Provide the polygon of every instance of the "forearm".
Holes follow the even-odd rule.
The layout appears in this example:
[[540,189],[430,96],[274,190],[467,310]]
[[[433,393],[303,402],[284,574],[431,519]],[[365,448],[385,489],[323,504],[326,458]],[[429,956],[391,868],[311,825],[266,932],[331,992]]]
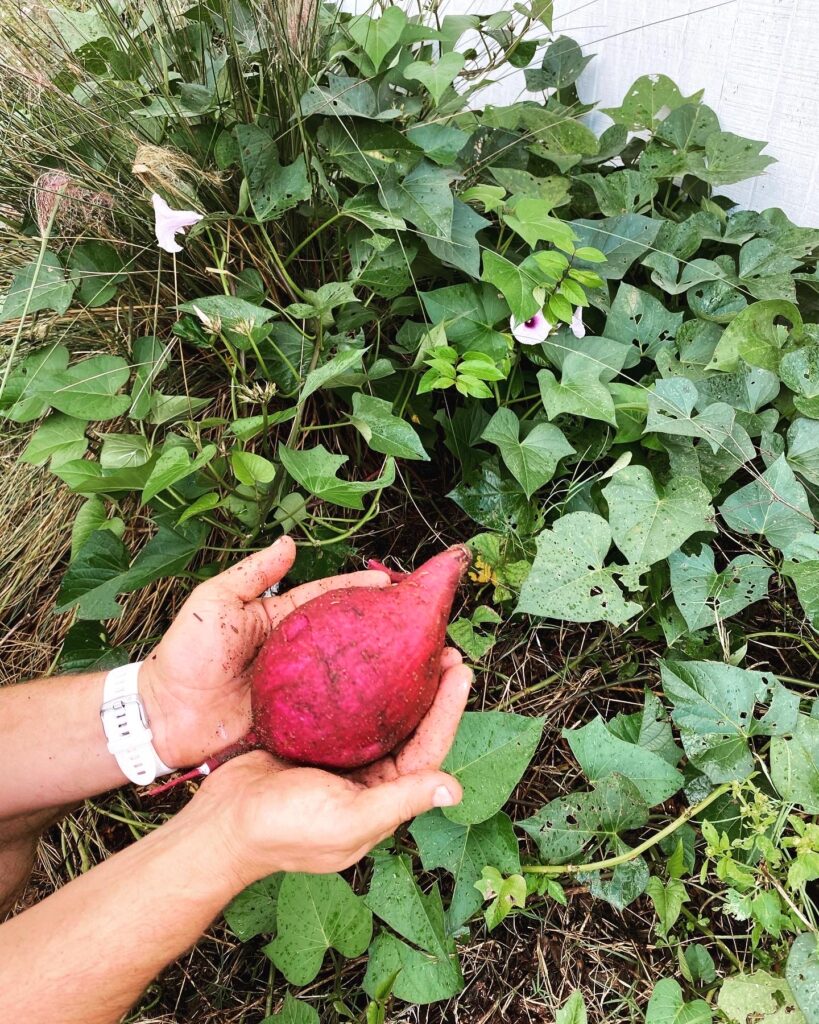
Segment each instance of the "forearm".
[[227,849],[219,841],[209,823],[190,806],[167,824],[53,894],[49,898],[0,927],[0,1020],[44,1024],[112,1024],[123,1015],[159,971],[195,942],[226,903],[248,882],[233,871]]
[[99,716],[105,673],[93,673],[45,679],[0,689],[0,821],[31,812],[74,803],[127,782],[108,748]]

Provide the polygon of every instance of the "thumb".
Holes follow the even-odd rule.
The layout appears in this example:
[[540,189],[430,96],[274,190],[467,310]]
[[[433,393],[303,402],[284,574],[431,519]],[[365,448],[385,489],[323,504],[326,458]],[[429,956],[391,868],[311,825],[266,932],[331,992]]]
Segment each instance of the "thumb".
[[392,834],[400,824],[435,807],[451,806],[460,802],[463,794],[460,784],[454,777],[440,771],[425,770],[402,775],[394,780],[371,787],[360,793],[358,810],[364,820],[369,822],[373,832],[377,832],[380,840]]

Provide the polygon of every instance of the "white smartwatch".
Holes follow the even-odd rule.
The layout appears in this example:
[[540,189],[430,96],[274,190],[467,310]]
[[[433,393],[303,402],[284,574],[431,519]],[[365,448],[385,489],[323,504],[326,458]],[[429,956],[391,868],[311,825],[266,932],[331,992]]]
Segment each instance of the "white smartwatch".
[[152,782],[158,777],[169,774],[176,770],[165,765],[156,752],[144,705],[138,693],[138,675],[141,661],[118,667],[110,671],[105,678],[100,716],[109,751],[115,758],[124,775],[133,783],[143,786]]

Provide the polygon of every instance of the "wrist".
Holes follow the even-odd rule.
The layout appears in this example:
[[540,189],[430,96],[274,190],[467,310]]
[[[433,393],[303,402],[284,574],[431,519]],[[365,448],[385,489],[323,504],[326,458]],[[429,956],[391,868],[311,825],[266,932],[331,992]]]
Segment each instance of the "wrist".
[[197,848],[206,852],[208,871],[220,887],[230,891],[227,901],[258,879],[276,871],[276,866],[260,866],[251,855],[249,838],[241,824],[238,810],[242,800],[242,793],[234,791],[225,795],[208,792],[211,782],[209,778],[206,783],[202,784],[192,800],[173,820],[188,833],[194,836]]
[[138,678],[138,692],[144,706],[148,725],[153,735],[153,745],[159,758],[167,765],[176,768],[190,767],[180,761],[178,755],[170,739],[172,732],[166,707],[162,700],[162,689],[157,680],[150,659],[140,666]]
[[[285,835],[290,831],[287,812],[276,798],[282,775],[273,758],[263,751],[254,751],[229,760],[206,778],[187,807],[200,820],[206,822],[210,840],[218,850],[218,858],[223,870],[243,888],[264,877],[281,870],[299,870],[288,863]],[[271,818],[270,807],[276,808]]]

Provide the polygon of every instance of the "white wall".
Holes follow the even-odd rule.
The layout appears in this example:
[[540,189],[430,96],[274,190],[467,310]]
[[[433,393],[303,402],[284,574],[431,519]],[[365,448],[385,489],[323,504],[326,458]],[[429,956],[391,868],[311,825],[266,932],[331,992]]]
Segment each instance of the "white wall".
[[[760,178],[724,190],[743,206],[759,209],[779,205],[795,222],[819,228],[819,0],[555,0],[554,32],[570,35],[596,56],[582,76],[578,89],[582,98],[606,106],[618,106],[630,84],[642,74],[663,73],[675,80],[685,96],[704,87],[704,101],[715,109],[725,130],[770,142],[766,153],[777,159]],[[443,0],[441,10],[451,13],[489,13],[513,7],[511,0]],[[509,75],[483,95],[495,102],[511,102],[523,95],[523,74]],[[368,0],[347,0],[347,9],[367,9]],[[418,0],[404,0],[406,8],[417,11]],[[609,123],[605,117],[597,115],[595,128]]]
[[736,0],[716,6],[718,0],[556,0],[555,29],[576,38],[586,52],[597,53],[580,82],[581,98],[600,101],[603,106],[617,106],[628,87],[638,75],[657,72],[668,74],[686,95],[704,87],[704,100],[717,112],[724,130],[770,142],[765,152],[779,160],[759,177],[724,190],[744,206],[757,209],[779,205],[795,222],[819,228],[819,0]]

